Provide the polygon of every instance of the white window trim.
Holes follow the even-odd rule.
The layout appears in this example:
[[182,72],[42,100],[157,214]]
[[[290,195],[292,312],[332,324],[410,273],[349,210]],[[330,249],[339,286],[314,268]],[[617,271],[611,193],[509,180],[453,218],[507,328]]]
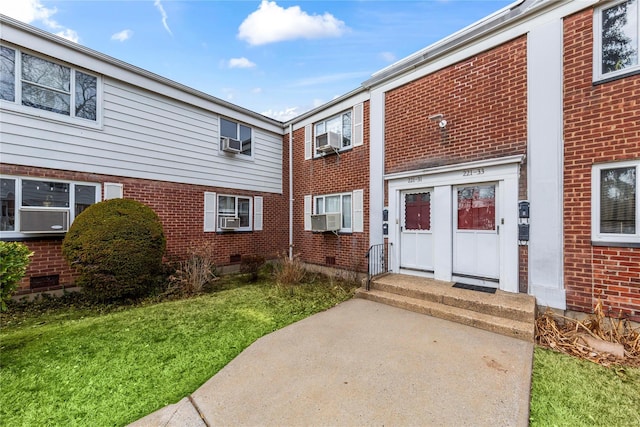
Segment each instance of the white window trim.
[[[239,121],[228,117],[218,116],[218,152],[222,155],[231,154],[227,157],[236,160],[253,161],[255,157],[256,143],[256,132],[255,128]],[[221,140],[223,137],[221,130],[222,125],[221,124],[222,119],[226,120],[230,122],[236,123],[236,139],[239,139],[240,133],[240,125],[247,127],[251,130],[251,155],[248,155],[240,153],[235,154],[225,152],[221,147]]]
[[[226,232],[234,231],[239,232],[254,231],[253,226],[254,201],[252,196],[239,195],[235,194],[224,194],[218,193],[216,197],[216,231],[221,233]],[[220,218],[226,215],[220,215],[220,205],[219,198],[221,197],[232,197],[236,199],[235,208],[237,215],[238,206],[237,199],[240,198],[249,200],[249,226],[241,227],[231,230],[224,229],[220,228]]]
[[[324,199],[330,197],[340,196],[340,212],[327,212],[325,208],[324,213],[340,213],[341,217],[341,225],[343,216],[342,207],[342,196],[351,196],[351,227],[345,228],[340,227],[339,233],[353,233],[354,217],[354,197],[352,192],[345,192],[343,193],[337,193],[318,195],[313,197],[313,214],[317,214],[317,207],[318,199]],[[323,200],[323,204],[325,203]]]
[[[95,198],[94,203],[100,202],[102,195],[102,187],[101,183],[53,179],[37,176],[18,176],[2,175],[1,179],[13,179],[15,183],[15,229],[20,230],[20,210],[23,209],[22,204],[22,180],[29,180],[64,183],[70,185],[69,190],[69,207],[24,207],[25,210],[31,210],[36,209],[40,210],[63,211],[69,212],[69,227],[75,219],[75,185],[90,186],[95,186]],[[31,238],[55,235],[61,235],[67,233],[62,231],[58,233],[23,233],[19,231],[0,231],[0,238]]]
[[[15,51],[14,90],[15,90],[14,101],[0,100],[0,110],[6,110],[25,115],[37,117],[41,119],[98,129],[102,128],[103,81],[101,76],[94,73],[48,57],[43,57],[42,54],[34,52],[7,44],[0,44],[0,46],[6,47]],[[96,78],[96,121],[70,115],[61,114],[24,105],[22,105],[22,84],[21,77],[22,57],[21,52],[71,69],[71,79],[70,84],[72,89],[71,94],[72,106],[75,102],[75,72],[78,71]]]
[[[316,145],[315,138],[320,134],[316,132],[317,125],[321,123],[325,123],[325,132],[326,130],[326,122],[334,119],[340,117],[342,120],[342,116],[348,113],[351,113],[351,136],[350,145],[346,146],[342,146],[341,142],[341,147],[338,151],[340,152],[350,150],[356,146],[362,144],[354,144],[354,117],[355,113],[353,108],[342,111],[339,113],[318,121],[312,124],[311,129],[313,130],[311,140],[311,150],[314,158],[320,158],[325,156],[325,153],[320,153],[315,149]],[[340,134],[342,139],[342,132],[341,134]]]
[[[593,243],[602,245],[610,243],[613,247],[616,244],[627,244],[640,245],[640,195],[638,194],[640,189],[640,160],[634,160],[630,161],[625,161],[610,163],[598,164],[592,166],[592,180],[591,184],[592,204],[591,237]],[[626,167],[636,167],[636,234],[626,234],[600,233],[600,191],[601,187],[600,176],[602,170],[621,168]]]
[[[640,71],[640,52],[636,52],[639,57],[638,64],[633,66],[616,71],[607,73],[602,73],[602,11],[625,2],[629,0],[619,0],[612,2],[608,2],[594,10],[593,21],[593,34],[594,38],[593,45],[593,82],[597,82],[610,79],[615,78]],[[636,30],[638,34],[639,42],[638,50],[640,50],[640,1],[638,1],[638,15],[637,19],[638,27]]]

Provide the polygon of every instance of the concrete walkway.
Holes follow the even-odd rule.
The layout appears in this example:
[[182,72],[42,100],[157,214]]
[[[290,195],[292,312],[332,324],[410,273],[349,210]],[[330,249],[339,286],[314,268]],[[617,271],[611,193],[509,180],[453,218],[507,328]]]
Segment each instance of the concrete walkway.
[[520,340],[361,299],[354,299],[259,339],[190,396],[136,422],[131,426],[363,426],[528,426],[528,418],[533,344]]

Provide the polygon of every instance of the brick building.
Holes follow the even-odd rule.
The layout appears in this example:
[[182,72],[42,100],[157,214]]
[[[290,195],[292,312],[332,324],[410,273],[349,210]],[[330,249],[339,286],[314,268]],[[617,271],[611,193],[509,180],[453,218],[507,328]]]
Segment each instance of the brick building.
[[[59,256],[60,231],[45,236],[19,230],[29,224],[31,211],[66,211],[70,222],[76,213],[70,206],[124,195],[147,203],[161,216],[168,238],[168,255],[179,257],[194,242],[205,240],[220,244],[219,265],[229,264],[248,252],[269,255],[289,249],[310,265],[366,272],[366,252],[373,245],[385,246],[389,271],[533,294],[540,305],[589,313],[600,299],[610,315],[640,319],[640,209],[637,195],[640,163],[640,65],[638,61],[640,9],[636,1],[520,0],[476,23],[376,73],[359,88],[286,123],[277,122],[2,17],[3,61],[11,51],[25,61],[44,60],[71,70],[76,82],[89,82],[99,100],[94,110],[81,109],[65,114],[24,105],[2,92],[2,180],[21,190],[12,200],[3,188],[3,239],[23,239],[37,251],[24,286],[37,277],[48,287],[57,273],[60,283],[72,282],[72,275]],[[74,196],[53,199],[68,206],[46,207],[46,194],[29,188],[40,183]],[[242,219],[232,228],[221,228],[227,217]],[[148,124],[153,116],[164,118]],[[240,147],[228,146],[238,139]]]

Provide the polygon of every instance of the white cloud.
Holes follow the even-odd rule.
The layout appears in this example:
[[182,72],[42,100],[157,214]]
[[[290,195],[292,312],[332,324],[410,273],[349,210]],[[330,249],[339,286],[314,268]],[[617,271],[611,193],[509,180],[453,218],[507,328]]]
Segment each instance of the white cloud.
[[58,23],[52,18],[58,11],[54,8],[48,8],[41,4],[40,0],[22,0],[16,1],[4,0],[0,2],[0,13],[29,24],[36,22],[40,22],[51,30],[56,31],[56,35],[77,43],[79,41],[79,37],[76,31],[66,28]]
[[163,26],[167,32],[171,35],[173,35],[171,30],[169,27],[167,22],[168,18],[167,14],[162,5],[160,0],[155,0],[154,5],[158,10],[160,13],[162,17],[162,22]]
[[395,62],[397,58],[396,57],[392,52],[381,52],[378,56],[384,61],[390,63],[391,63]]
[[298,111],[300,107],[290,107],[280,111],[268,110],[261,113],[263,115],[284,122],[294,118],[300,114]]
[[242,23],[239,28],[238,38],[245,40],[252,45],[261,45],[276,42],[303,38],[312,39],[341,36],[347,29],[346,24],[328,13],[321,15],[310,15],[301,10],[299,6],[293,6],[286,9],[277,5],[275,1],[262,0],[258,10],[250,14]]
[[67,28],[62,31],[57,32],[56,35],[63,38],[78,44],[79,40],[79,36],[77,32],[73,30]]
[[126,41],[127,40],[132,37],[133,33],[133,31],[129,29],[126,29],[114,34],[111,36],[111,40],[116,40],[122,42]]
[[250,91],[254,94],[261,94],[263,91],[263,89],[259,87],[255,87],[257,88],[254,88]]
[[242,58],[233,58],[229,60],[228,65],[229,68],[252,68],[256,66],[257,65],[244,57],[240,57]]

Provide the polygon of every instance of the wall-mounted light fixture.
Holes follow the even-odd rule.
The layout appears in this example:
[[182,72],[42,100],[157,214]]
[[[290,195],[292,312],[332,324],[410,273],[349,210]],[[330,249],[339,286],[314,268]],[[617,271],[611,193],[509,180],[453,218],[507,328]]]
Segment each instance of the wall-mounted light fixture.
[[441,113],[429,116],[429,120],[433,121],[437,123],[441,131],[442,141],[440,142],[444,143],[447,142],[448,135],[446,125],[447,127],[448,122],[444,119],[444,115]]

